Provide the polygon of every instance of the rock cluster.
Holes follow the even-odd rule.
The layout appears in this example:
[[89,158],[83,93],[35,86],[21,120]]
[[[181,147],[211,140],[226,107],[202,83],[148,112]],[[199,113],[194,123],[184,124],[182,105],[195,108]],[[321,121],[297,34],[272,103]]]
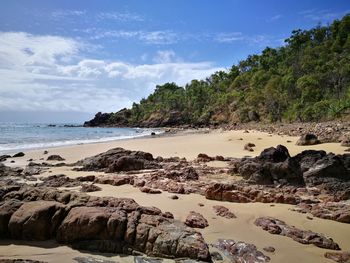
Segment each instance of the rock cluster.
[[332,239],[321,234],[316,233],[311,231],[307,231],[296,228],[297,227],[287,225],[284,221],[280,220],[270,217],[261,217],[256,219],[254,223],[258,226],[272,234],[275,234],[289,237],[298,242],[304,244],[312,244],[318,247],[327,249],[336,250],[340,250],[339,246]]
[[227,208],[223,206],[217,205],[212,207],[214,208],[213,209],[216,215],[227,218],[228,219],[236,218],[235,214],[232,212]]
[[40,240],[55,239],[59,242],[72,245],[74,248],[97,251],[129,254],[133,251],[139,251],[151,256],[174,258],[189,258],[209,262],[210,258],[208,247],[200,233],[186,227],[182,223],[174,221],[171,214],[162,212],[154,207],[144,207],[137,204],[134,200],[125,198],[93,197],[80,193],[65,191],[58,191],[53,188],[23,186],[15,187],[2,187],[3,191],[0,205],[0,236],[15,239]]

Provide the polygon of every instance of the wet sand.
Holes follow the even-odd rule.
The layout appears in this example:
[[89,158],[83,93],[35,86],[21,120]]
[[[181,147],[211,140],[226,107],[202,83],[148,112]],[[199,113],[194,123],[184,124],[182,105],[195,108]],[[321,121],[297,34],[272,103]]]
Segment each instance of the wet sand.
[[[273,253],[263,252],[271,258],[271,262],[332,262],[323,256],[327,250],[310,245],[303,245],[283,236],[269,234],[253,224],[254,220],[260,216],[271,216],[286,221],[286,223],[302,229],[323,233],[333,238],[343,250],[350,250],[350,225],[337,222],[315,218],[311,220],[307,219],[307,214],[302,214],[290,211],[291,205],[254,203],[242,204],[208,200],[199,194],[180,195],[178,200],[169,199],[170,194],[165,192],[155,195],[146,194],[129,185],[118,186],[100,185],[102,191],[90,193],[91,195],[100,196],[127,197],[132,198],[141,205],[158,207],[163,211],[168,211],[174,214],[176,220],[184,221],[190,210],[201,213],[209,221],[209,226],[201,231],[208,244],[215,243],[218,238],[226,238],[243,241],[254,244],[261,250],[267,246],[272,246],[277,250]],[[254,156],[259,154],[263,149],[280,144],[287,146],[291,154],[294,155],[306,149],[320,149],[336,153],[344,153],[345,148],[335,143],[322,144],[314,146],[296,146],[295,142],[299,138],[286,136],[270,135],[266,133],[251,131],[247,133],[240,131],[213,131],[207,134],[192,134],[175,136],[137,139],[104,143],[80,145],[61,148],[51,148],[48,155],[43,155],[44,149],[26,152],[25,157],[13,158],[14,162],[13,166],[24,166],[31,157],[35,162],[52,154],[58,154],[65,158],[65,162],[70,163],[115,147],[121,147],[132,150],[141,150],[150,152],[155,156],[169,157],[174,156],[184,157],[190,160],[194,159],[199,153],[205,153],[211,156],[220,155],[230,157]],[[35,259],[50,262],[74,262],[73,257],[86,257],[91,256],[95,258],[119,262],[133,262],[133,257],[122,257],[108,254],[85,252],[74,250],[66,246],[58,246],[53,242],[28,242],[0,241],[0,258],[20,258]],[[52,168],[38,177],[62,173],[72,177],[82,176],[90,174],[100,175],[101,173],[71,171],[71,167],[64,166]],[[230,209],[238,217],[235,219],[226,219],[215,215],[212,209],[213,205],[222,205]],[[256,145],[254,152],[249,152],[242,149],[247,142],[251,142]],[[208,164],[217,167],[226,165],[221,162],[213,162]],[[201,208],[198,203],[205,204]],[[10,164],[10,158],[5,164]],[[71,190],[78,190],[78,187]]]

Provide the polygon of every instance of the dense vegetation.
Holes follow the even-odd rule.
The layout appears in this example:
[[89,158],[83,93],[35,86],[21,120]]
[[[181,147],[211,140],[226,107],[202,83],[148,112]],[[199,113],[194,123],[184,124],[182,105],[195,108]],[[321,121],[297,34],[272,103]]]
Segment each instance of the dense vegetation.
[[[156,87],[155,92],[138,103],[134,103],[131,109],[124,109],[116,113],[104,114],[95,117],[96,125],[141,126],[160,126],[186,124],[202,125],[254,121],[317,121],[338,118],[349,113],[350,107],[350,15],[346,15],[340,21],[336,20],[329,26],[317,26],[310,30],[294,30],[289,38],[285,40],[286,45],[279,48],[265,48],[260,55],[251,55],[237,65],[233,65],[230,70],[217,72],[204,80],[193,80],[184,87],[180,87],[174,83],[168,83]],[[86,124],[94,125],[94,121]]]

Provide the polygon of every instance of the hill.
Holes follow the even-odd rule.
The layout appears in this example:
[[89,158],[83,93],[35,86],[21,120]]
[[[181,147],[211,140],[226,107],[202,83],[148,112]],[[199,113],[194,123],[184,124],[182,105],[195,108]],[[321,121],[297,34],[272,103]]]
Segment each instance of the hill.
[[230,70],[216,72],[204,80],[193,80],[183,88],[174,83],[167,83],[156,87],[154,92],[128,109],[123,109],[114,113],[97,113],[94,119],[85,122],[85,126],[127,126],[152,127],[189,125],[202,126],[254,121],[273,122],[281,121],[294,122],[324,121],[349,116],[350,110],[350,13],[340,20],[336,20],[328,26],[317,26],[309,30],[294,30],[289,38],[285,39],[285,46],[274,48],[267,47],[258,55],[251,55],[237,65],[233,65]]

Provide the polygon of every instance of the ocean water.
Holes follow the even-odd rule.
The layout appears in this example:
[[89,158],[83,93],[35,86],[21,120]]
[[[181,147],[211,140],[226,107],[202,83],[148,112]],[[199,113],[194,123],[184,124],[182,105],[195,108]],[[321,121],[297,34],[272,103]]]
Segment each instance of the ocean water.
[[110,141],[124,139],[140,137],[150,135],[153,131],[157,134],[161,133],[160,129],[123,128],[102,128],[68,127],[64,125],[76,125],[74,124],[48,124],[40,123],[36,124],[16,123],[0,123],[0,154],[33,149],[48,148],[52,147],[81,144]]

